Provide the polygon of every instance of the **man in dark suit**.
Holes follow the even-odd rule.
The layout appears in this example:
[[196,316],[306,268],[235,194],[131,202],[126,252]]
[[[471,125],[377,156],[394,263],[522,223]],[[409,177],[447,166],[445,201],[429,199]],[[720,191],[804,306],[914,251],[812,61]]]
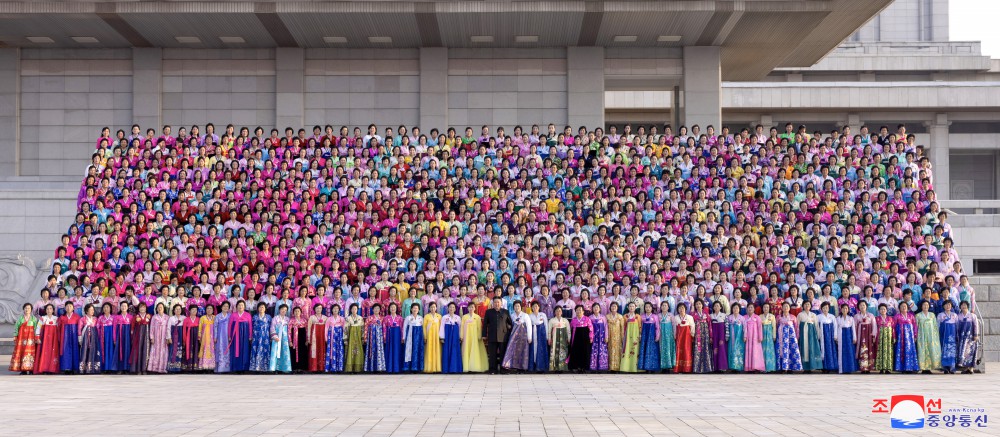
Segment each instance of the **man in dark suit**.
[[500,363],[504,356],[507,346],[507,342],[512,325],[512,321],[509,312],[503,307],[502,300],[498,297],[494,297],[492,301],[492,308],[487,310],[483,318],[483,339],[487,349],[489,365],[489,373],[496,374],[500,368]]

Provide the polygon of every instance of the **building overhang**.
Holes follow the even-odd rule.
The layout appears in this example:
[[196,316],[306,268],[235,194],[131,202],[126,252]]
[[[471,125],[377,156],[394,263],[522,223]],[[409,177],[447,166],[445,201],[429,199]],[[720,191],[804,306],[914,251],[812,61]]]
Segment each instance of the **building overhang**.
[[258,1],[186,2],[113,0],[101,2],[75,1],[0,3],[0,47],[52,48],[121,48],[126,47],[207,48],[332,47],[377,48],[451,47],[460,48],[597,46],[606,47],[654,47],[721,46],[724,80],[758,80],[777,67],[807,67],[814,64],[893,0],[757,0],[597,1],[559,0],[537,1]]

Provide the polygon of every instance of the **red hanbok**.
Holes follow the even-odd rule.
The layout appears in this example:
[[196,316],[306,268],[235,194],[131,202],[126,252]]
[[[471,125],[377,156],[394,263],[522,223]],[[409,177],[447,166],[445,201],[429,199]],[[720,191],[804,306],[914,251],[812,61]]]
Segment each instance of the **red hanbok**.
[[326,348],[326,316],[320,315],[315,315],[309,318],[309,328],[308,335],[309,339],[308,366],[308,371],[313,372],[322,372],[325,370]]
[[42,316],[39,321],[40,326],[37,331],[40,335],[38,336],[37,357],[34,370],[34,373],[59,373],[59,362],[61,351],[61,345],[62,333],[59,325],[57,316]]
[[18,319],[15,325],[14,349],[9,368],[10,372],[29,372],[33,370],[35,366],[36,356],[36,349],[38,345],[38,339],[36,330],[40,324],[39,320],[33,316],[29,316],[27,321],[22,314]]

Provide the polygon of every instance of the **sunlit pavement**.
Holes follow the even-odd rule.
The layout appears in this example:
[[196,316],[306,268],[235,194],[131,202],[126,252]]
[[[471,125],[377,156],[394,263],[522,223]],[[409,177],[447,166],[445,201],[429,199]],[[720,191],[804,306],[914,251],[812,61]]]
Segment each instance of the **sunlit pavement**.
[[610,374],[590,375],[200,375],[0,376],[0,389],[3,393],[0,435],[318,435],[421,436],[464,435],[592,436],[803,435],[874,435],[892,433],[888,414],[872,414],[873,400],[901,394],[913,394],[941,400],[943,408],[983,408],[995,415],[985,428],[942,427],[918,430],[924,435],[1000,434],[1000,390],[1000,365],[993,363],[984,375],[729,375]]

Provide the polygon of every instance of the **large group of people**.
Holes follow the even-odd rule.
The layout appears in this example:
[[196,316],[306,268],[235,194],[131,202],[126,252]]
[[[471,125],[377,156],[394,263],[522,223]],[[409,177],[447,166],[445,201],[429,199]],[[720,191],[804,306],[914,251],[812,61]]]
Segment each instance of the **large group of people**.
[[456,131],[355,127],[272,130],[201,127],[101,131],[78,197],[78,214],[55,251],[51,274],[36,303],[26,303],[17,322],[10,371],[26,373],[317,372],[672,372],[970,372],[976,366],[980,336],[975,297],[951,239],[951,229],[933,191],[933,171],[923,148],[904,127],[816,132],[788,123],[783,131],[758,125],[740,129],[656,126],[594,128],[539,126]]

